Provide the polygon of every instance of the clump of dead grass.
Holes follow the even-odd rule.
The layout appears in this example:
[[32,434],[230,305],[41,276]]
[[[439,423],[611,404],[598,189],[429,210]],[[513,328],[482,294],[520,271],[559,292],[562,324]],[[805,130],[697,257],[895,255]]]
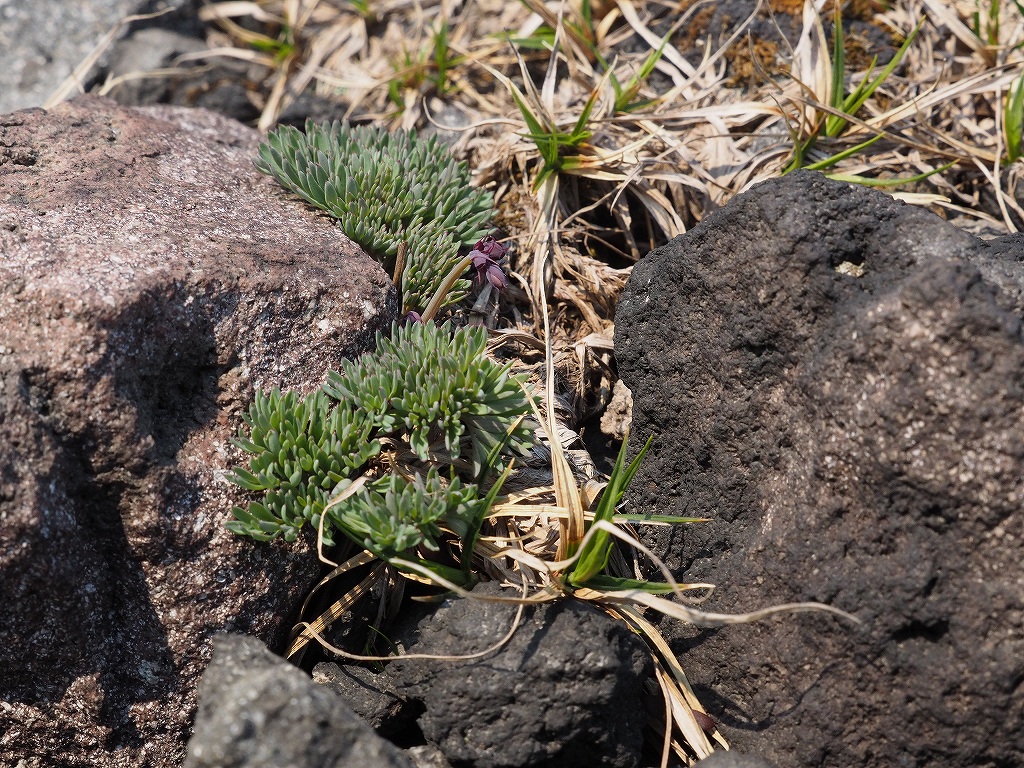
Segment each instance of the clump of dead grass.
[[[863,51],[850,57],[837,87],[832,67],[832,2],[752,4],[749,18],[735,21],[728,38],[711,40],[700,31],[709,3],[522,0],[331,2],[324,0],[263,0],[211,3],[204,10],[212,50],[263,66],[260,128],[267,130],[290,103],[307,90],[335,102],[349,120],[406,128],[456,125],[454,150],[472,163],[475,183],[493,190],[522,289],[489,322],[539,334],[539,303],[549,300],[555,312],[556,349],[569,350],[593,334],[610,337],[615,303],[632,263],[752,185],[794,167],[794,149],[835,112],[832,93],[838,86],[849,92],[881,71]],[[899,65],[850,118],[842,134],[817,140],[798,164],[870,183],[913,178],[915,182],[886,187],[892,195],[930,208],[979,235],[1015,232],[1024,222],[1017,194],[1021,164],[1007,162],[1005,99],[1024,72],[1024,22],[1013,3],[986,5],[976,34],[972,1],[851,5],[846,11],[879,27],[897,48],[920,24],[920,30]],[[547,174],[535,130],[521,109],[522,101],[546,132],[569,132],[586,109],[585,140],[561,148],[558,172]],[[753,21],[788,12],[798,16],[798,39],[752,37]],[[605,359],[562,353],[576,384],[604,379]],[[616,112],[615,83],[626,84],[660,48],[653,72],[636,84],[636,107]],[[583,410],[604,405],[601,395]]]

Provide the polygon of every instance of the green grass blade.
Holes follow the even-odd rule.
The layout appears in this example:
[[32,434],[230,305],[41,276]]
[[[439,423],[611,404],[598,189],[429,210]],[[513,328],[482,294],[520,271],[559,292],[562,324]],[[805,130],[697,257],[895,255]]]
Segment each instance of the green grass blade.
[[[653,441],[653,437],[650,437],[635,459],[626,467],[625,462],[628,440],[623,442],[614,467],[595,513],[594,522],[605,521],[612,522],[615,512],[615,508],[639,467],[640,463]],[[607,564],[613,542],[609,533],[604,530],[598,530],[587,542],[574,569],[567,580],[574,586],[581,586],[603,570]]]
[[532,112],[526,102],[525,96],[519,88],[513,83],[510,80],[507,84],[510,88],[511,93],[526,123],[529,130],[528,136],[536,142],[538,137],[545,136],[549,136],[550,134]]
[[434,58],[436,69],[436,73],[434,81],[438,92],[442,94],[447,92],[448,69],[451,63],[450,52],[448,41],[448,30],[447,19],[441,18],[439,29],[434,36]]
[[955,165],[957,161],[953,161],[940,167],[927,172],[910,177],[904,177],[896,179],[877,179],[845,174],[827,174],[828,178],[833,180],[859,184],[864,186],[881,188],[898,186],[903,184],[919,182],[933,175],[944,171]]
[[882,138],[885,134],[879,134],[874,137],[864,142],[848,148],[828,157],[802,167],[807,170],[823,170],[832,166],[839,162],[864,150]]
[[988,16],[988,38],[987,43],[991,46],[996,46],[999,44],[1000,12],[1001,3],[997,0],[990,0]]
[[[461,570],[435,562],[415,558],[414,563],[424,569],[457,586],[469,589],[475,584],[476,578],[470,574],[465,573]],[[417,571],[402,567],[402,565],[391,560],[386,560],[396,569],[415,579],[422,579],[424,575]]]
[[589,579],[584,586],[597,590],[610,591],[623,591],[638,590],[657,595],[664,594],[670,594],[674,591],[671,585],[664,583],[616,577],[599,574]]
[[[845,100],[841,110],[852,116],[858,111],[884,81],[888,78],[898,65],[910,47],[926,20],[922,19],[907,38],[894,56],[878,76],[865,87],[861,87],[850,97]],[[827,135],[834,137],[839,135],[846,123],[844,119],[843,125]]]
[[1024,74],[1015,83],[1008,95],[1004,115],[1004,128],[1007,158],[1011,164],[1021,157],[1022,133],[1024,129]]
[[553,46],[555,35],[554,30],[544,24],[531,35],[527,37],[513,37],[504,32],[491,35],[492,38],[500,40],[507,40],[518,49],[523,50],[528,50],[549,51]]
[[571,148],[576,148],[583,142],[590,138],[592,134],[586,127],[598,97],[598,89],[594,89],[589,96],[579,117],[570,134],[561,134],[562,138],[560,143]]
[[613,520],[615,523],[622,522],[640,524],[648,523],[653,524],[687,524],[694,523],[709,522],[711,518],[689,517],[670,515],[650,515],[639,513],[615,513]]
[[834,40],[832,66],[832,88],[830,106],[838,109],[842,107],[844,103],[845,53],[845,41],[842,23],[841,4],[836,3],[834,13],[834,28],[833,32]]
[[613,86],[615,90],[615,98],[614,109],[616,113],[623,112],[628,113],[653,102],[653,100],[645,100],[638,102],[633,101],[639,91],[640,86],[646,81],[664,54],[665,49],[670,37],[666,36],[658,48],[650,51],[638,71],[630,79],[624,88],[619,88],[613,76]]

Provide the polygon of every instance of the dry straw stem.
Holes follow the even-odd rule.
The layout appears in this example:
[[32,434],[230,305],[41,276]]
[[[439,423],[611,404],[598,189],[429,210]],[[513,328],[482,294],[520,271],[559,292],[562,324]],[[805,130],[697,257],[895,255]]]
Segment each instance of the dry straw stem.
[[85,58],[47,99],[43,104],[43,108],[48,110],[71,97],[85,92],[84,84],[93,68],[118,37],[124,28],[136,21],[150,20],[169,13],[171,9],[167,9],[152,13],[127,16],[113,26],[100,40]]

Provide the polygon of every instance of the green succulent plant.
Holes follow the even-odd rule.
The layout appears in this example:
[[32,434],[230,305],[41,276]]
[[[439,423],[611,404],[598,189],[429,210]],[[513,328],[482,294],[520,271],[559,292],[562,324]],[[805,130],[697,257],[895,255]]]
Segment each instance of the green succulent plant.
[[437,551],[442,525],[461,537],[465,534],[471,521],[481,518],[484,500],[480,498],[476,484],[463,484],[456,475],[443,480],[436,467],[430,467],[425,476],[414,475],[411,480],[394,471],[363,487],[359,491],[328,510],[328,521],[367,549],[385,558],[398,556],[422,546],[432,551]]
[[[471,187],[467,163],[456,161],[445,146],[435,139],[419,139],[414,132],[399,131],[393,134],[372,127],[353,127],[339,122],[323,125],[308,121],[304,133],[288,125],[277,128],[260,147],[256,167],[313,205],[335,217],[345,234],[365,249],[390,272],[394,273],[400,243],[405,243],[407,250],[401,277],[404,311],[423,310],[446,275],[459,263],[459,247],[472,245],[486,234],[485,222],[494,214],[491,194]],[[469,289],[469,281],[459,280],[444,302],[448,305],[462,298]]]
[[[439,327],[431,323],[413,323],[396,329],[391,339],[378,334],[376,352],[342,363],[342,371],[329,373],[323,391],[340,402],[358,402],[373,418],[379,429],[389,433],[399,430],[408,435],[408,444],[420,461],[438,460],[451,464],[464,452],[471,459],[473,477],[479,476],[495,443],[504,437],[508,426],[530,411],[521,380],[509,374],[509,367],[496,364],[485,355],[487,332],[483,328],[467,327],[451,331],[446,324]],[[519,452],[527,449],[532,438],[530,425],[522,423],[513,430],[509,446]],[[469,447],[463,446],[462,437],[468,436]]]
[[[487,332],[482,328],[453,329],[447,324],[417,323],[394,328],[391,339],[377,333],[377,351],[343,363],[341,372],[329,372],[325,386],[302,399],[294,393],[258,392],[234,444],[251,455],[247,467],[236,467],[227,478],[247,490],[264,493],[262,500],[234,510],[228,529],[264,541],[280,536],[293,541],[305,523],[322,527],[325,544],[332,545],[338,531],[383,557],[421,546],[435,548],[440,524],[463,539],[482,519],[479,484],[506,466],[502,451],[524,452],[532,445],[534,425],[524,419],[532,411],[522,379],[485,355]],[[331,503],[359,477],[367,478],[357,492]]]
[[263,502],[251,502],[246,509],[236,508],[232,511],[236,519],[227,523],[229,530],[263,541],[282,535],[288,541],[294,540],[305,522],[317,523],[332,491],[381,452],[381,442],[370,437],[374,430],[374,422],[370,415],[353,407],[334,407],[324,391],[318,390],[301,399],[295,392],[282,393],[275,388],[269,394],[257,391],[248,414],[243,417],[249,436],[240,428],[235,444],[252,455],[248,468],[236,467],[227,479],[248,490],[264,492]]

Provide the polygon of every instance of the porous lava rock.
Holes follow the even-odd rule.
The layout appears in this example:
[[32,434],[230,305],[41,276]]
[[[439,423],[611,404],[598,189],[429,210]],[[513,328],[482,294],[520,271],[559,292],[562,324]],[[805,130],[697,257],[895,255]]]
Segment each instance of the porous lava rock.
[[406,735],[415,729],[415,719],[418,713],[408,702],[391,691],[389,677],[363,666],[341,665],[334,662],[320,662],[313,668],[312,677],[313,681],[326,687],[344,701],[346,705],[380,736],[401,741],[406,740]]
[[[397,695],[421,704],[423,712],[418,721],[427,742],[438,747],[451,764],[490,768],[609,766],[633,768],[639,764],[646,722],[644,684],[654,673],[647,646],[621,622],[583,601],[567,599],[526,607],[519,629],[498,649],[475,658],[428,659],[413,658],[391,661],[386,668],[388,683]],[[409,653],[459,657],[479,654],[498,645],[515,621],[516,606],[508,602],[493,602],[493,598],[516,597],[517,593],[488,582],[477,586],[470,597],[450,599],[416,627],[397,630]]]
[[758,757],[739,753],[733,750],[727,751],[717,751],[708,757],[699,760],[694,764],[694,768],[776,768],[772,764]]
[[707,517],[712,520],[647,537],[675,573],[686,580],[717,584],[708,610],[739,612],[792,601],[823,601],[852,613],[864,623],[858,627],[822,614],[789,615],[749,625],[700,630],[665,624],[695,688],[734,746],[788,767],[1024,765],[1024,570],[1021,563],[1024,490],[1024,251],[1018,238],[986,244],[929,213],[881,194],[802,172],[758,185],[636,265],[618,308],[615,343],[620,373],[634,394],[632,448],[653,433],[655,442],[627,497],[632,511]]
[[200,699],[194,735],[189,742],[184,768],[268,768],[277,766],[295,768],[413,768],[413,761],[400,750],[378,736],[329,689],[313,682],[306,674],[273,654],[255,638],[238,635],[225,635],[215,638],[213,659],[203,675],[199,688]]
[[210,636],[225,630],[248,632],[280,651],[297,610],[319,571],[316,554],[307,546],[259,545],[226,532],[224,523],[243,496],[223,475],[242,458],[230,443],[256,386],[310,389],[320,383],[326,369],[372,346],[375,330],[389,325],[398,309],[389,277],[326,219],[286,195],[252,168],[258,134],[212,113],[163,107],[134,110],[85,96],[48,112],[38,109],[0,116],[0,596],[0,765],[180,766],[195,704],[194,687],[210,656]]

